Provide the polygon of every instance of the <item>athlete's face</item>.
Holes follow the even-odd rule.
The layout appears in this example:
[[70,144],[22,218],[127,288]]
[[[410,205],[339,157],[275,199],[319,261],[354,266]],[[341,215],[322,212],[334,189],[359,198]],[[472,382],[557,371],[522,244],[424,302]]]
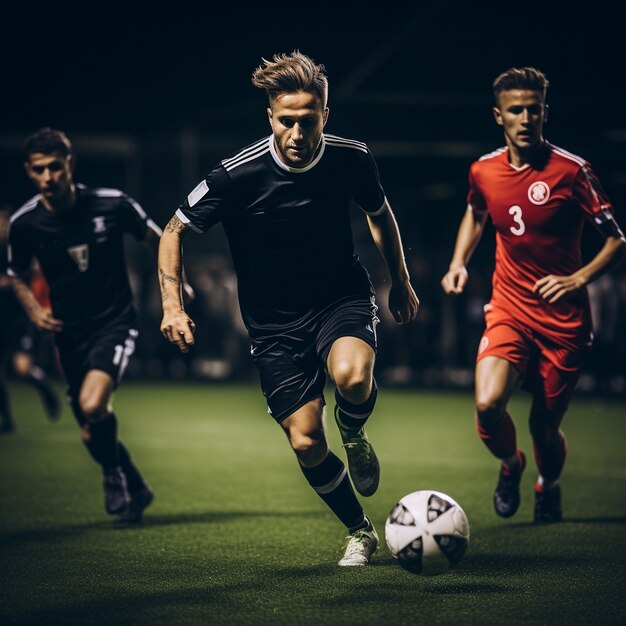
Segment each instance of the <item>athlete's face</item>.
[[312,161],[320,144],[323,129],[328,117],[328,108],[324,108],[322,103],[311,93],[299,91],[297,92],[280,94],[273,102],[268,110],[269,121],[272,127],[276,149],[281,160],[288,166],[299,168],[304,167]]
[[503,127],[506,142],[509,148],[523,154],[533,150],[537,146],[543,143],[543,126],[547,119],[548,106],[544,104],[541,91],[527,89],[513,89],[501,93],[498,98],[497,106],[492,109],[497,124]]
[[24,164],[28,176],[46,201],[54,204],[70,195],[73,187],[73,160],[71,156],[63,156],[57,153],[48,154],[40,153],[32,153]]

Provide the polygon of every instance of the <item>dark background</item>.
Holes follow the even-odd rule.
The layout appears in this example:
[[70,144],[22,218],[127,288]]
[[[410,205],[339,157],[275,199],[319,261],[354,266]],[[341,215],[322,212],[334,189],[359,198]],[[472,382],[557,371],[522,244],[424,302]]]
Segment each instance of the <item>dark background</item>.
[[[251,85],[249,76],[264,56],[299,49],[327,67],[330,85],[328,132],[367,141],[377,159],[385,189],[399,221],[415,286],[423,305],[419,321],[407,329],[396,330],[389,318],[383,318],[379,370],[391,382],[418,384],[468,384],[476,345],[482,328],[481,306],[488,299],[494,235],[488,230],[471,264],[469,292],[457,301],[445,298],[437,284],[447,267],[458,223],[465,208],[467,169],[475,158],[503,144],[502,133],[492,120],[491,84],[495,76],[511,66],[536,65],[548,75],[551,112],[545,135],[551,142],[585,157],[594,166],[615,205],[619,223],[625,227],[626,169],[622,151],[626,140],[626,85],[624,79],[623,25],[608,3],[477,3],[445,2],[383,3],[370,8],[358,2],[189,4],[177,3],[149,10],[121,4],[83,5],[71,8],[26,6],[4,21],[0,52],[2,60],[2,114],[0,118],[0,199],[16,208],[34,193],[22,170],[21,148],[27,135],[45,124],[66,130],[78,153],[76,180],[90,185],[120,187],[135,197],[162,226],[200,177],[231,152],[269,133],[264,94]],[[130,249],[143,323],[142,338],[132,374],[218,377],[250,375],[246,343],[232,312],[232,281],[224,238],[219,228],[204,237],[188,237],[185,249],[189,276],[196,279],[199,295],[194,311],[200,326],[196,354],[181,359],[158,335],[159,306],[152,258]],[[594,287],[593,298],[598,338],[585,387],[624,392],[626,283],[624,266]],[[355,215],[355,241],[379,291],[381,310],[385,308],[385,277],[362,220]],[[583,241],[586,259],[598,249],[599,240],[591,228]]]

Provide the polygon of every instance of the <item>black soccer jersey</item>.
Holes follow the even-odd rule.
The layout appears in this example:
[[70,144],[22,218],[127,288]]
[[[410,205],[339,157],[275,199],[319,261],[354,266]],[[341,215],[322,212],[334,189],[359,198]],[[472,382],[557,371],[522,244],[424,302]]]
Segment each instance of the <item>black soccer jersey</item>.
[[373,291],[368,275],[355,254],[350,221],[350,206],[353,201],[366,213],[372,216],[382,213],[387,205],[375,162],[365,143],[324,134],[317,157],[305,168],[291,168],[282,162],[276,151],[272,136],[262,139],[221,162],[189,195],[177,212],[179,219],[198,232],[205,232],[218,222],[222,222],[228,239],[238,279],[239,296],[243,319],[252,335],[293,324],[337,299],[355,296],[369,298]]
[[132,233],[138,240],[145,237],[150,220],[137,202],[119,190],[100,188],[91,189],[79,184],[76,188],[76,204],[68,214],[47,211],[41,203],[39,194],[26,203],[12,216],[9,237],[9,274],[18,276],[29,270],[32,257],[37,258],[49,287],[53,315],[64,322],[64,332],[95,327],[124,314],[133,315],[132,296],[128,282],[123,243],[123,233]]

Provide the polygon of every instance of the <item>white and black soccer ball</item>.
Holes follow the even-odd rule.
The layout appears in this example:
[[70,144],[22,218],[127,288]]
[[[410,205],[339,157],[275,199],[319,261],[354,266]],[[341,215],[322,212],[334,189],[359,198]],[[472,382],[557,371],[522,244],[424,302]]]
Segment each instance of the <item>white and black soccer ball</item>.
[[403,568],[413,573],[425,575],[435,575],[444,573],[458,564],[462,559],[468,546],[470,534],[468,518],[460,505],[448,495],[437,491],[421,490],[406,495],[393,507],[386,521],[385,528],[385,537],[388,548]]

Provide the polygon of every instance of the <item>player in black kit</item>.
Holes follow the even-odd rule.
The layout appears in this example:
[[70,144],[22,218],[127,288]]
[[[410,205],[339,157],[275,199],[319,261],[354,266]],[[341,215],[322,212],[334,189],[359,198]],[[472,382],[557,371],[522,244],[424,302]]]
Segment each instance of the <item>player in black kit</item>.
[[[17,297],[33,324],[40,330],[54,332],[61,364],[68,384],[69,402],[81,429],[82,439],[91,456],[103,468],[106,511],[124,522],[140,522],[145,509],[153,499],[153,494],[117,435],[117,419],[112,410],[112,393],[120,382],[133,351],[138,333],[126,269],[123,245],[123,233],[131,233],[138,239],[149,238],[157,242],[161,231],[147,216],[137,202],[118,190],[86,187],[73,181],[75,158],[70,140],[60,131],[44,127],[28,138],[25,148],[27,174],[40,192],[17,210],[11,219],[9,242],[9,274]],[[52,310],[42,307],[21,277],[29,268],[33,257],[37,258],[49,287]]]
[[252,84],[265,90],[269,99],[268,116],[273,133],[221,162],[188,196],[167,225],[159,244],[159,271],[164,313],[161,329],[165,337],[185,352],[193,345],[195,324],[185,313],[181,296],[182,273],[181,240],[190,229],[202,233],[221,221],[227,234],[237,276],[241,311],[250,337],[252,357],[258,369],[269,412],[284,429],[307,481],[349,530],[348,544],[340,566],[367,565],[379,541],[375,530],[356,497],[342,461],[329,450],[324,431],[324,387],[327,373],[336,385],[335,417],[346,449],[351,478],[358,493],[370,497],[379,485],[379,463],[363,427],[374,408],[378,390],[373,375],[376,346],[377,309],[369,276],[354,252],[349,210],[352,200],[365,212],[371,233],[387,264],[392,282],[388,306],[399,324],[413,320],[420,304],[411,286],[397,224],[385,196],[372,155],[365,143],[322,133],[328,116],[328,84],[323,67],[297,51],[275,56],[254,71]]

